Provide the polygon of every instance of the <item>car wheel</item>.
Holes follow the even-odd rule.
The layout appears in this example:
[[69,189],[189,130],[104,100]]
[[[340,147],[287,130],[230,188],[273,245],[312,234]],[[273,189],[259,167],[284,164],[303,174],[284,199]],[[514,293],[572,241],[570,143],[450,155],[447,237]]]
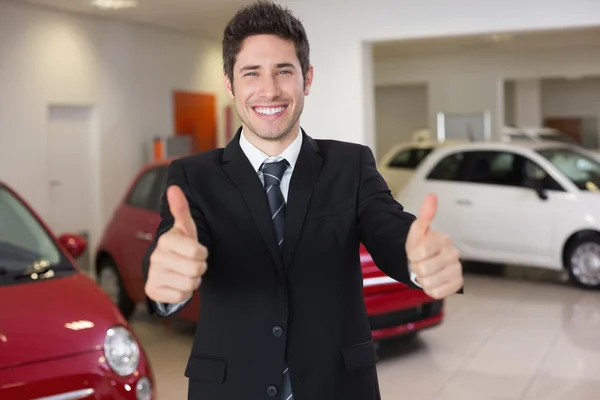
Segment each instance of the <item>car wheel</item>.
[[135,310],[135,303],[128,295],[125,290],[121,277],[117,269],[112,260],[104,260],[99,267],[98,278],[98,283],[102,289],[119,309],[125,318],[129,319]]
[[580,238],[574,241],[567,250],[565,256],[565,263],[571,279],[577,286],[589,289],[600,289],[600,235],[593,235]]

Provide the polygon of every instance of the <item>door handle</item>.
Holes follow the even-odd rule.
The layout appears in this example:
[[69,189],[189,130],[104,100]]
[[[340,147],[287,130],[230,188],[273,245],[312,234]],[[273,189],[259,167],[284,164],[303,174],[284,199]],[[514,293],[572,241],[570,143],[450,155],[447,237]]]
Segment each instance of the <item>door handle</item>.
[[471,200],[467,199],[459,199],[455,202],[459,205],[465,206],[469,206],[473,204],[472,203]]
[[151,242],[152,240],[152,234],[147,232],[138,231],[136,234],[136,237],[141,240]]

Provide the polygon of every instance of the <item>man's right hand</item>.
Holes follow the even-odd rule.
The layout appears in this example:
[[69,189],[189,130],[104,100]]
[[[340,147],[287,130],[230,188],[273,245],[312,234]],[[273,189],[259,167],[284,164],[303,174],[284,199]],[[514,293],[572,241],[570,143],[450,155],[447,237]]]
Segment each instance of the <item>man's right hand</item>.
[[208,252],[205,246],[199,243],[196,225],[192,217],[188,203],[182,190],[177,186],[170,186],[167,190],[167,199],[171,213],[174,219],[173,227],[159,237],[156,247],[150,257],[148,276],[145,287],[145,294],[155,302],[171,304],[176,304],[187,300],[199,286],[203,275],[206,271]]

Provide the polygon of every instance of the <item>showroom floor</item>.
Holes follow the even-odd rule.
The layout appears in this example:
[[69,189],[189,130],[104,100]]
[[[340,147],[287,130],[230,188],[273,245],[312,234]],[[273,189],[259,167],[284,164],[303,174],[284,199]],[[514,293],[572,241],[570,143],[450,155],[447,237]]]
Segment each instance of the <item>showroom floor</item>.
[[[466,294],[453,296],[447,302],[446,319],[442,325],[422,333],[414,340],[400,340],[384,344],[381,349],[378,369],[383,400],[514,400],[597,400],[600,390],[600,293],[580,290],[568,284],[548,280],[523,278],[521,272],[510,278],[467,274],[465,285]],[[193,336],[193,328],[178,324],[171,331],[141,310],[133,318],[133,326],[149,353],[158,382],[159,400],[186,399],[187,381],[183,374]]]

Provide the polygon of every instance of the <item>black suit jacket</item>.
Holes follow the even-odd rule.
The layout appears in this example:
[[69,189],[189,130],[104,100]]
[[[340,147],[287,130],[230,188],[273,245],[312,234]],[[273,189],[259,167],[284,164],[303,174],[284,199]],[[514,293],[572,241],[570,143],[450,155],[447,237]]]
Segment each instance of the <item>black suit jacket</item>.
[[[185,192],[198,228],[199,241],[209,249],[208,269],[199,288],[200,310],[192,349],[185,373],[189,380],[189,400],[280,399],[271,395],[281,388],[283,365],[289,365],[295,400],[380,400],[376,368],[376,354],[363,298],[363,279],[359,255],[359,243],[364,244],[379,268],[389,276],[412,287],[405,250],[405,240],[414,217],[395,201],[379,173],[371,150],[366,146],[330,140],[313,140],[303,131],[303,144],[290,182],[282,258],[279,254],[265,194],[258,176],[239,146],[239,132],[226,148],[185,157],[171,162],[168,171],[168,185],[178,185]],[[167,202],[163,199],[161,211],[162,218],[156,238],[174,224]],[[143,267],[146,277],[149,257],[156,244],[156,240],[149,248]]]

